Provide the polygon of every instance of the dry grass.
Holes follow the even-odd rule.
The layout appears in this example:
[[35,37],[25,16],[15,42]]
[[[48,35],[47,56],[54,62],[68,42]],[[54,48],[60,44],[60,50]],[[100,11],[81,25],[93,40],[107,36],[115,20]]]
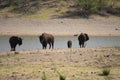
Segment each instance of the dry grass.
[[[31,51],[23,51],[17,52],[20,54],[15,54],[10,52],[8,57],[8,54],[1,55],[0,58],[0,79],[3,80],[15,80],[13,79],[22,80],[40,80],[44,74],[42,74],[44,71],[47,78],[47,79],[52,80],[59,80],[59,76],[58,72],[61,74],[66,76],[66,80],[102,80],[109,79],[109,78],[113,80],[119,80],[120,74],[120,65],[119,61],[120,56],[119,51],[120,53],[120,48],[118,47],[116,48],[98,48],[92,49],[94,48],[78,49],[61,49],[49,50]],[[98,75],[103,71],[104,67],[109,67],[111,71],[109,76],[106,77]]]

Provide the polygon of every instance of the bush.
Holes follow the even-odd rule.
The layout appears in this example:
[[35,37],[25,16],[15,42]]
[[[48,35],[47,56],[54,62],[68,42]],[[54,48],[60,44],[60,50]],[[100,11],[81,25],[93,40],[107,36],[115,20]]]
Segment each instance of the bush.
[[57,70],[57,72],[59,76],[59,80],[66,80],[66,77],[59,72]]
[[103,69],[102,74],[104,76],[108,76],[110,73],[110,69],[106,68],[107,69]]
[[78,4],[80,8],[80,9],[88,11],[92,11],[93,12],[103,10],[105,7],[110,6],[114,6],[116,2],[120,2],[117,0],[78,0]]
[[83,10],[87,10],[88,11],[93,10],[97,10],[100,6],[101,2],[100,4],[98,0],[78,0],[80,8]]
[[47,78],[45,74],[45,72],[43,72],[42,80],[47,80]]
[[59,77],[60,80],[66,80],[66,77],[60,74]]

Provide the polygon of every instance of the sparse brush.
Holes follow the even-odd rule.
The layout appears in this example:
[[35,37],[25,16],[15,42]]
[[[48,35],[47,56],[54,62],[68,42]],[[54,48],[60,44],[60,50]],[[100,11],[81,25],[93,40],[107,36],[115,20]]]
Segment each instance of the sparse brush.
[[47,80],[47,78],[45,74],[45,72],[43,72],[42,80]]
[[59,79],[62,80],[66,80],[66,77],[63,75],[59,75]]
[[57,71],[57,72],[59,76],[59,80],[66,80],[66,76],[65,76],[61,74]]
[[104,76],[108,76],[110,73],[110,69],[106,68],[107,69],[103,69],[102,74]]

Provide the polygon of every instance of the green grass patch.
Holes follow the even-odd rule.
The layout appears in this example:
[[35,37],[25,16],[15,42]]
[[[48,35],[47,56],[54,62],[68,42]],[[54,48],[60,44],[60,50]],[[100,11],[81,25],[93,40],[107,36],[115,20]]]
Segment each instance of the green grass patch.
[[47,80],[47,77],[44,71],[43,73],[42,80]]
[[110,69],[106,68],[107,69],[103,69],[102,74],[104,76],[108,76],[110,73]]
[[110,73],[110,69],[108,68],[106,68],[102,70],[101,74],[98,75],[102,76],[108,76]]
[[17,54],[9,54],[11,53],[4,55],[0,55],[0,58],[8,58],[17,56]]
[[66,80],[66,76],[60,74],[59,76],[59,80]]

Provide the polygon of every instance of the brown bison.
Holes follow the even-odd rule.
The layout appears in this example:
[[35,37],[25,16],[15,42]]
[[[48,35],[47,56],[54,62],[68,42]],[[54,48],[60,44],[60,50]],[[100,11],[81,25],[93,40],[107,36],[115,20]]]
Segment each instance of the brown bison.
[[15,51],[16,49],[15,50],[17,43],[19,46],[22,45],[22,38],[15,36],[13,36],[9,38],[9,42],[11,49],[11,51]]
[[54,36],[50,34],[44,33],[43,34],[39,36],[40,43],[42,44],[43,49],[46,49],[47,45],[48,43],[49,45],[49,50],[51,48],[51,44],[53,49],[54,47]]
[[89,38],[88,34],[85,33],[81,33],[78,37],[79,44],[80,48],[83,47],[85,47],[84,43],[89,40]]

